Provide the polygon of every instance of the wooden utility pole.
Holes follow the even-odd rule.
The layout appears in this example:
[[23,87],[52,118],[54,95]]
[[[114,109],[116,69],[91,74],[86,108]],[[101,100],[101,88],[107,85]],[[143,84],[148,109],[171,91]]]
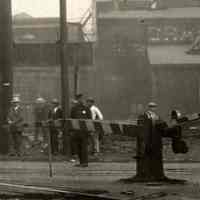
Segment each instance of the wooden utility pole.
[[77,93],[78,95],[78,90],[79,74],[79,44],[75,44],[73,48],[73,56],[74,72],[74,97]]
[[1,0],[0,3],[0,85],[0,114],[0,130],[0,153],[3,154],[8,152],[8,134],[5,133],[6,130],[2,127],[6,122],[6,120],[10,104],[10,102],[12,95],[12,81],[13,77],[12,66],[12,25],[11,4],[11,0]]
[[[68,42],[68,35],[67,16],[67,7],[66,0],[60,0],[60,55],[61,75],[61,99],[63,112],[64,118],[69,117],[69,81],[68,62],[68,54],[67,50]],[[64,151],[66,155],[70,155],[70,138],[68,132],[66,128],[64,128]]]
[[61,98],[63,111],[65,116],[68,116],[69,112],[69,85],[68,58],[67,48],[68,36],[67,17],[66,0],[60,0],[60,55],[61,73],[61,92],[62,100]]

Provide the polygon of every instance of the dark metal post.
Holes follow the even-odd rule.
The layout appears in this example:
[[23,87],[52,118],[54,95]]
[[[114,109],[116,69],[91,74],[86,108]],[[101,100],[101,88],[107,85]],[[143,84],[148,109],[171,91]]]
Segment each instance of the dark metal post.
[[51,142],[52,144],[51,140],[50,129],[50,124],[49,122],[47,128],[48,142],[48,156],[49,170],[49,176],[52,177],[53,177],[53,173],[52,158],[52,149]]
[[78,94],[78,84],[79,76],[78,78],[79,72],[79,66],[77,65],[75,65],[75,69],[74,78],[74,95]]
[[73,53],[73,57],[74,61],[73,60],[74,66],[74,94],[75,96],[78,92],[78,88],[79,74],[79,47],[78,43],[77,45],[75,44],[73,49],[74,49]]
[[[62,100],[61,98],[63,113],[64,117],[69,117],[69,81],[68,62],[68,54],[67,50],[68,34],[67,19],[67,15],[66,0],[60,0],[60,54],[61,74],[61,94]],[[66,155],[70,155],[70,138],[67,129],[64,129],[64,149],[65,147],[64,151]]]
[[6,130],[4,129],[2,125],[4,125],[6,121],[7,116],[10,104],[10,100],[12,96],[12,81],[13,77],[12,66],[12,25],[11,4],[11,0],[1,0],[0,3],[0,85],[0,114],[1,112],[0,119],[0,125],[1,123],[0,132],[0,153],[7,153],[8,151],[8,134],[5,133]]
[[60,55],[61,73],[61,92],[62,100],[61,98],[63,111],[65,116],[68,116],[69,112],[69,85],[68,66],[68,61],[67,54],[68,56],[67,50],[68,32],[66,15],[66,0],[60,0]]

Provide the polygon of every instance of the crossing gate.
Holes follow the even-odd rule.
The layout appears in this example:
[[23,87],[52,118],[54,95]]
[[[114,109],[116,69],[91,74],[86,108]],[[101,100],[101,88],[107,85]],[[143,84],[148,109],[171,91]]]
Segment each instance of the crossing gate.
[[[176,131],[174,133],[173,131],[165,132],[166,134],[159,133],[159,137],[152,136],[157,140],[156,145],[159,144],[159,148],[155,147],[153,152],[159,152],[159,159],[153,155],[146,153],[144,148],[146,144],[145,143],[146,138],[148,137],[150,133],[149,129],[143,129],[147,125],[139,119],[130,121],[128,120],[124,121],[116,120],[101,120],[79,119],[74,119],[66,118],[68,119],[49,120],[42,123],[47,129],[52,125],[62,130],[65,126],[69,130],[73,131],[74,130],[86,131],[90,132],[101,131],[104,135],[108,135],[117,134],[125,135],[137,138],[137,154],[136,158],[137,166],[137,176],[136,174],[137,180],[144,181],[154,179],[159,180],[163,178],[164,174],[162,164],[163,164],[162,159],[162,151],[160,147],[162,146],[161,139],[162,137],[166,137],[171,138],[174,142],[174,147],[179,149],[180,143],[182,147],[182,143],[178,140],[182,138],[177,138]],[[175,118],[178,125],[185,127],[198,125],[200,122],[200,113],[195,113],[188,115],[183,116],[176,110],[172,111],[174,120]],[[49,148],[48,148],[50,176],[52,176],[52,162],[51,147],[50,136],[48,132],[48,143]],[[152,177],[152,171],[149,171],[150,167],[157,165],[157,170],[155,170],[155,173]],[[156,172],[160,170],[160,174]],[[156,162],[160,159],[159,163]]]
[[77,119],[62,119],[54,121],[49,121],[59,128],[66,126],[70,130],[80,130],[92,132],[97,131],[103,131],[104,135],[119,134],[127,135],[137,138],[136,159],[136,175],[128,179],[131,181],[140,181],[144,182],[149,181],[165,181],[170,180],[165,176],[164,171],[162,155],[162,138],[165,137],[171,138],[172,142],[172,148],[175,153],[188,153],[188,148],[186,144],[182,139],[182,131],[181,127],[189,126],[198,124],[200,121],[200,113],[196,113],[188,115],[182,116],[177,110],[173,110],[171,114],[172,119],[176,120],[176,125],[167,125],[167,123],[161,120],[159,129],[154,134],[153,130],[149,124],[149,119],[142,118],[142,117],[137,120],[131,121],[121,121],[99,120]]
[[64,119],[66,120],[61,119],[49,123],[54,123],[55,126],[58,127],[66,126],[68,130],[80,130],[90,132],[96,132],[96,131],[104,133],[104,135],[108,135],[117,134],[125,135],[129,136],[136,137],[138,132],[138,128],[140,127],[138,123],[138,120],[130,121],[126,121],[106,120],[100,120],[80,119]]
[[[106,135],[118,134],[136,137],[138,136],[139,129],[141,128],[142,124],[142,123],[139,119],[135,120],[101,120],[81,119],[74,119],[68,118],[66,119],[60,119],[53,121],[49,120],[47,124],[45,123],[48,127],[49,124],[54,124],[56,127],[61,128],[64,126],[66,126],[68,130],[79,130],[91,132],[99,131],[103,133]],[[178,110],[172,110],[171,115],[171,117],[176,119],[178,125],[184,127],[182,128],[187,128],[193,126],[200,125],[200,113],[187,114],[183,116],[181,114]]]

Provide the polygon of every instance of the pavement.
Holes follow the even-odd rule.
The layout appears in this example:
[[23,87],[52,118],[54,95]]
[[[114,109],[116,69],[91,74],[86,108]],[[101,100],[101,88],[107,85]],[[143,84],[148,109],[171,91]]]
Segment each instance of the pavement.
[[115,162],[91,162],[87,168],[74,167],[75,163],[65,162],[67,161],[53,162],[52,166],[53,172],[53,177],[49,177],[49,167],[48,162],[12,161],[0,161],[0,194],[5,193],[14,192],[20,188],[21,192],[25,192],[29,190],[37,191],[39,189],[49,191],[54,190],[79,192],[98,195],[106,197],[110,197],[118,199],[174,199],[178,200],[189,199],[187,200],[196,199],[200,199],[200,163],[165,163],[165,172],[168,177],[187,180],[187,183],[183,185],[171,185],[163,183],[138,183],[126,184],[118,180],[126,178],[134,176],[136,172],[136,162],[130,162],[121,163]]

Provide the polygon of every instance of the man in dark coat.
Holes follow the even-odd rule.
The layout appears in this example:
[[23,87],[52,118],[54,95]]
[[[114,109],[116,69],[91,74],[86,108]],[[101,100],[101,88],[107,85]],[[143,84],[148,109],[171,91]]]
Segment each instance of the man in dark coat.
[[22,140],[23,122],[22,109],[20,105],[20,101],[19,97],[14,97],[11,102],[12,104],[12,105],[8,113],[7,121],[8,121],[9,126],[10,146],[9,155],[20,156],[21,156],[21,146]]
[[[72,135],[72,141],[75,146],[76,146],[76,150],[80,161],[80,165],[77,166],[83,167],[87,167],[88,165],[88,132],[83,130],[73,130]],[[83,95],[81,94],[79,94],[75,96],[77,103],[72,107],[71,112],[71,118],[78,119],[90,119],[92,118],[90,109],[86,106],[84,105],[83,100]]]
[[[54,123],[51,123],[50,127],[50,131],[51,143],[52,151],[53,155],[57,155],[59,152],[59,138],[58,140],[59,133],[59,129],[56,127],[55,127]],[[53,99],[52,102],[52,107],[49,112],[48,117],[49,119],[54,120],[62,119],[63,117],[63,113],[61,108],[59,104],[59,101],[57,99]]]
[[136,178],[139,180],[164,180],[165,178],[163,167],[162,156],[162,139],[163,131],[167,128],[167,124],[163,121],[162,121],[157,113],[157,104],[151,101],[148,105],[148,109],[143,115],[139,116],[139,125],[141,122],[141,128],[140,133],[138,139],[138,145],[137,160],[138,158],[137,167],[137,173]]

